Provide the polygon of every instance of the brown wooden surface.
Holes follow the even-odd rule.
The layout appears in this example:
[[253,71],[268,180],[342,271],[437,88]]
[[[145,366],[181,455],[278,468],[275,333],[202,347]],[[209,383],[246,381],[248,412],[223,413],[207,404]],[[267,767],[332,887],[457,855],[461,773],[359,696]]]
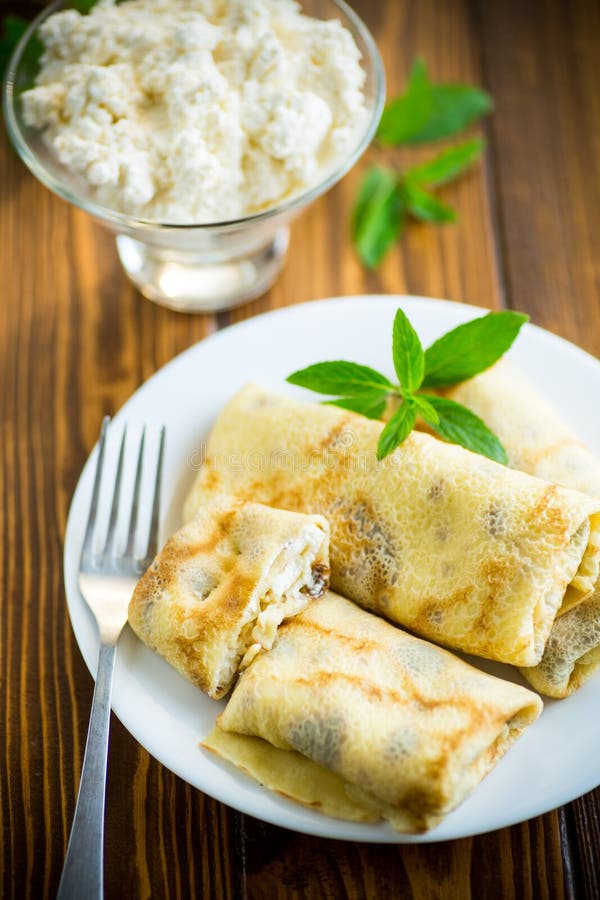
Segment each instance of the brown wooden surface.
[[[446,193],[460,211],[460,224],[442,229],[413,225],[378,273],[367,273],[357,263],[345,229],[359,171],[355,171],[295,224],[286,270],[268,295],[230,314],[194,318],[169,312],[144,301],[126,281],[118,265],[111,236],[38,185],[2,139],[0,143],[0,270],[3,276],[0,315],[0,552],[2,579],[0,626],[0,897],[41,898],[55,894],[75,800],[93,686],[73,638],[66,611],[62,579],[62,543],[70,498],[104,413],[114,413],[142,381],[181,350],[227,324],[276,307],[332,295],[379,291],[429,294],[496,308],[506,305],[528,311],[536,322],[600,355],[600,8],[595,0],[378,0],[354,3],[370,25],[383,51],[391,93],[400,87],[413,56],[422,54],[438,78],[471,80],[490,88],[497,108],[486,129],[489,145],[485,164]],[[428,846],[370,846],[314,839],[260,823],[200,795],[152,759],[113,718],[106,821],[106,885],[108,898],[419,898],[596,898],[600,896],[600,790],[529,823],[470,839]]]

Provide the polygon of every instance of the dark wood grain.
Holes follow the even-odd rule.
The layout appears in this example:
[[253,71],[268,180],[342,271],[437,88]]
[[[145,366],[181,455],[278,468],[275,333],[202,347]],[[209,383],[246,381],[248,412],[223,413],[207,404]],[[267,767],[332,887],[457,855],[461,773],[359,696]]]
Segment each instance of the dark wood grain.
[[482,39],[482,62],[486,78],[496,103],[496,112],[490,124],[495,182],[500,212],[498,234],[503,253],[506,293],[511,306],[528,310],[538,323],[574,341],[596,355],[600,354],[600,270],[598,266],[598,210],[600,206],[600,91],[600,5],[593,0],[565,3],[560,0],[538,0],[528,3],[490,3],[480,0],[478,12]]
[[[600,354],[600,11],[596,2],[476,0],[363,0],[354,4],[373,29],[384,55],[390,92],[400,89],[412,58],[422,54],[436,77],[482,83],[494,93],[496,112],[485,127],[489,145],[485,163],[447,191],[461,218],[457,226],[437,228],[413,225],[376,274],[365,271],[355,258],[347,233],[349,211],[364,162],[295,223],[287,266],[271,292],[244,307],[218,316],[192,317],[169,312],[144,301],[123,278],[109,233],[38,186],[3,140],[0,146],[0,265],[4,276],[0,314],[0,562],[2,577],[0,638],[0,897],[41,899],[55,894],[75,801],[93,685],[73,638],[66,613],[62,580],[62,542],[71,495],[103,414],[114,412],[140,383],[176,354],[224,325],[272,308],[338,294],[403,291],[457,299],[492,308],[508,305],[528,311],[537,322]],[[600,894],[600,795],[598,791],[531,822],[462,841],[416,846],[378,846],[319,840],[272,827],[224,807],[189,787],[153,760],[113,718],[107,802],[107,897],[112,898],[384,898],[597,898]]]

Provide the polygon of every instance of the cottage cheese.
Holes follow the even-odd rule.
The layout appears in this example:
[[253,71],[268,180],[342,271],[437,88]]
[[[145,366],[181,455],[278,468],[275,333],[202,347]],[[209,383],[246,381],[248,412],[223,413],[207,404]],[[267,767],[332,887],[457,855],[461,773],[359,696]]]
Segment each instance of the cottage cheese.
[[22,95],[25,122],[44,130],[43,139],[63,165],[84,178],[97,203],[132,215],[170,223],[206,223],[239,217],[274,205],[315,183],[324,172],[347,152],[366,115],[362,89],[365,76],[353,37],[337,20],[321,21],[305,16],[293,0],[128,0],[117,5],[113,0],[102,0],[85,16],[71,9],[51,15],[39,30],[45,49],[36,86]]

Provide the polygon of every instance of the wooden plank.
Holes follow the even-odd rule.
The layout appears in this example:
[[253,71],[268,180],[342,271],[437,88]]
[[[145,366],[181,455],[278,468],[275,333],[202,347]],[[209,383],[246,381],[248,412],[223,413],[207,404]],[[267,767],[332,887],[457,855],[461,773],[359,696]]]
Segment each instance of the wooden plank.
[[504,250],[507,294],[513,307],[528,310],[537,323],[570,339],[596,354],[600,353],[600,270],[598,264],[598,234],[600,227],[600,6],[593,0],[488,3],[480,0],[483,65],[497,107],[491,122],[495,151],[495,169],[500,210],[500,240]]
[[[598,236],[600,229],[600,6],[591,0],[563,3],[558,0],[539,0],[533,3],[480,2],[478,8],[482,38],[482,63],[497,108],[491,122],[494,153],[494,168],[499,210],[499,240],[502,247],[506,297],[510,306],[527,311],[536,323],[571,340],[595,354],[600,355],[600,266],[598,262]],[[559,819],[566,895],[570,897],[597,897],[600,893],[600,790],[561,810]],[[555,846],[546,858],[555,865],[559,852]],[[536,870],[543,877],[544,857]]]

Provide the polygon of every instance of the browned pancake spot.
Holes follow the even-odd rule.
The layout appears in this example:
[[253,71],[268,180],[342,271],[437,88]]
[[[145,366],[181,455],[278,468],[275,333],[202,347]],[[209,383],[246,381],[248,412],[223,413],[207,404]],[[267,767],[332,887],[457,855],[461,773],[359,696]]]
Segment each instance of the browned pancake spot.
[[570,523],[559,507],[552,504],[559,490],[557,486],[552,484],[545,489],[541,497],[529,513],[527,519],[539,528],[543,524],[544,529],[549,529],[559,535],[567,535]]
[[213,459],[207,459],[204,466],[202,474],[202,480],[204,488],[209,491],[217,491],[222,481],[222,475],[215,467]]

